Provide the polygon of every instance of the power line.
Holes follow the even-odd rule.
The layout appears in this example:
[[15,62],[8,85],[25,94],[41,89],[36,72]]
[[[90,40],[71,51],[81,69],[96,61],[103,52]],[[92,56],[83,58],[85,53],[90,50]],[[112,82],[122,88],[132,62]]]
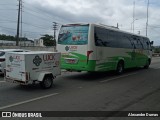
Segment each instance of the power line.
[[12,20],[6,19],[0,19],[0,21],[4,21],[13,22],[17,22]]
[[[51,21],[55,20],[55,17],[51,16],[52,15],[45,13],[47,12],[43,10],[39,8],[38,9],[35,5],[34,7],[31,7],[37,10],[39,11],[36,11],[32,9],[28,8],[30,7],[24,7],[26,8],[33,12],[37,13],[41,15],[43,11],[43,15],[44,15],[50,18],[51,19],[53,20]],[[57,23],[60,24],[62,23]],[[29,4],[28,3],[28,5],[29,5]],[[39,12],[40,11],[42,12]]]
[[[149,28],[152,29],[154,32],[159,33],[159,30],[153,28]],[[159,36],[159,35],[158,34],[158,36]]]
[[[37,11],[33,10],[28,7],[24,7],[28,9],[28,11],[30,11],[36,13],[40,15],[42,15],[42,12]],[[54,18],[49,15],[44,13],[43,16],[45,16],[50,17],[48,18],[52,19],[52,22]],[[45,17],[45,18],[46,18],[47,17]]]
[[[10,20],[11,19],[13,20],[13,17],[12,18],[9,18],[9,16],[6,15],[0,15],[1,18],[5,18],[5,20]],[[11,16],[10,17],[11,17]]]
[[10,23],[8,24],[12,23],[10,24],[14,23],[15,25],[16,21],[0,21],[0,23],[8,23],[6,24]]
[[[2,28],[12,30],[18,30],[14,28],[3,27],[5,26],[0,26]],[[41,32],[37,32],[27,31],[23,31],[25,32],[38,33],[43,33]],[[51,31],[50,33],[52,33]]]
[[6,5],[11,6],[15,6],[17,5],[9,4],[0,4],[1,5]]
[[0,26],[0,27],[6,29],[15,30],[17,29],[5,27],[4,26]]
[[[27,12],[25,13],[31,14],[32,14],[32,15],[37,17],[45,20],[45,21],[49,19],[46,19],[46,17],[44,18],[45,17],[42,18],[42,16],[38,16],[32,13],[30,13],[33,12],[43,15],[42,14],[42,13],[35,11],[32,10],[27,7],[24,7],[30,10],[28,11],[32,11],[30,12]],[[41,28],[45,28],[44,27],[36,25],[30,24],[31,25],[35,27]],[[28,24],[30,23],[25,23]]]
[[18,10],[16,9],[0,9],[1,10],[5,10],[9,11],[7,10],[11,11],[10,10],[14,12],[16,12],[12,10]]
[[33,34],[43,34],[48,33],[52,34],[52,32],[36,32],[26,31],[22,31],[25,32]]
[[[49,28],[50,27],[46,27],[33,24],[25,22],[23,22],[21,23],[27,25],[31,26],[42,29],[48,30]],[[18,21],[6,20],[1,20],[0,18],[0,23],[16,23]]]
[[147,27],[154,28],[160,28],[160,26],[149,26]]
[[[33,15],[35,17],[40,18],[40,20],[44,20],[45,22],[49,22],[49,19],[41,17],[42,16],[38,16],[30,12],[25,11],[25,13],[27,13]],[[51,21],[51,20],[50,19],[50,21]]]
[[[29,7],[25,7],[33,12],[33,11],[40,14],[41,15],[43,11],[43,15],[46,16],[52,19],[52,21],[54,20],[54,21],[57,21],[54,16],[50,14],[48,14],[48,12],[35,6],[32,7],[33,9],[28,8],[32,6],[30,4],[28,4],[29,5]],[[62,22],[56,22],[61,25],[63,24]],[[56,17],[58,17],[59,19],[64,20],[64,19],[57,16]],[[35,11],[35,10],[38,10],[38,11]],[[41,11],[40,13],[39,11]],[[35,10],[32,10],[35,9]],[[68,20],[67,21],[68,21]]]
[[41,26],[37,26],[32,24],[23,22],[23,24],[29,25],[34,27],[47,30],[47,28]]
[[[13,30],[6,29],[4,30],[14,34],[14,36],[16,32],[11,31]],[[5,34],[6,34],[6,33],[5,32]]]
[[[46,33],[42,32],[37,32],[27,31],[23,30],[24,33],[36,34],[34,35],[39,34],[37,35],[48,33],[52,34],[52,32],[44,32]],[[4,26],[0,26],[2,28],[8,31],[12,31],[11,32],[15,31],[14,34],[16,31],[17,29],[5,27]]]

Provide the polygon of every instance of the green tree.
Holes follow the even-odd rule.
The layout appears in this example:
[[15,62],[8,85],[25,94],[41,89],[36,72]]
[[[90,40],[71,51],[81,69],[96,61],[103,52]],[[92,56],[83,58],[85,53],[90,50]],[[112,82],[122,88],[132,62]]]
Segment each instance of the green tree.
[[15,41],[16,40],[14,36],[7,35],[3,34],[0,34],[0,40],[4,40]]
[[[14,41],[16,41],[16,35],[15,37],[10,35],[0,34],[0,40]],[[21,40],[19,41],[28,41],[29,39],[25,37],[23,37],[19,39]]]
[[56,40],[54,40],[54,37],[50,35],[46,34],[45,35],[41,35],[43,36],[39,39],[43,39],[44,45],[47,46],[56,46]]

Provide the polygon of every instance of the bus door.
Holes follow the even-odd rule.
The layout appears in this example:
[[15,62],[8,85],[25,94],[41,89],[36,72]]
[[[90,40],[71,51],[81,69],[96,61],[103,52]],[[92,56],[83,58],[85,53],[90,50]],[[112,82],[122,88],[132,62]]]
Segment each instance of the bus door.
[[136,43],[134,38],[132,39],[130,39],[130,40],[132,47],[131,52],[131,56],[130,67],[136,67],[137,66],[136,53]]
[[136,63],[136,66],[134,67],[138,67],[142,65],[143,65],[144,58],[143,57],[143,45],[140,40],[141,39],[137,36],[135,36],[133,37],[134,43],[134,54],[133,52],[134,56],[133,57],[135,58],[133,58]]

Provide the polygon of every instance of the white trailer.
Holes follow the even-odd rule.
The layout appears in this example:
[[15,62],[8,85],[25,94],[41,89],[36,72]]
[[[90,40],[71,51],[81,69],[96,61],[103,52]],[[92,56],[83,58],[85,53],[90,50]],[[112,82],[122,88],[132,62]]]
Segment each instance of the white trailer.
[[39,51],[33,52],[33,51],[31,52],[10,52],[6,54],[6,65],[5,76],[5,80],[8,82],[16,83],[24,85],[33,84],[31,83],[39,82],[42,87],[45,88],[49,88],[51,87],[53,83],[53,79],[57,76],[61,74],[60,65],[60,60],[61,54],[57,52],[51,52]]

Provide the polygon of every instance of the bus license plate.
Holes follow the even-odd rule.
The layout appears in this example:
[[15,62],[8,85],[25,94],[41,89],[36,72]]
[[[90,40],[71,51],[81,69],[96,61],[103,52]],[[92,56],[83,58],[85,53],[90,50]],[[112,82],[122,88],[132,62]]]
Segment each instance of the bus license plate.
[[65,60],[67,64],[77,64],[78,60],[76,59],[67,59]]

